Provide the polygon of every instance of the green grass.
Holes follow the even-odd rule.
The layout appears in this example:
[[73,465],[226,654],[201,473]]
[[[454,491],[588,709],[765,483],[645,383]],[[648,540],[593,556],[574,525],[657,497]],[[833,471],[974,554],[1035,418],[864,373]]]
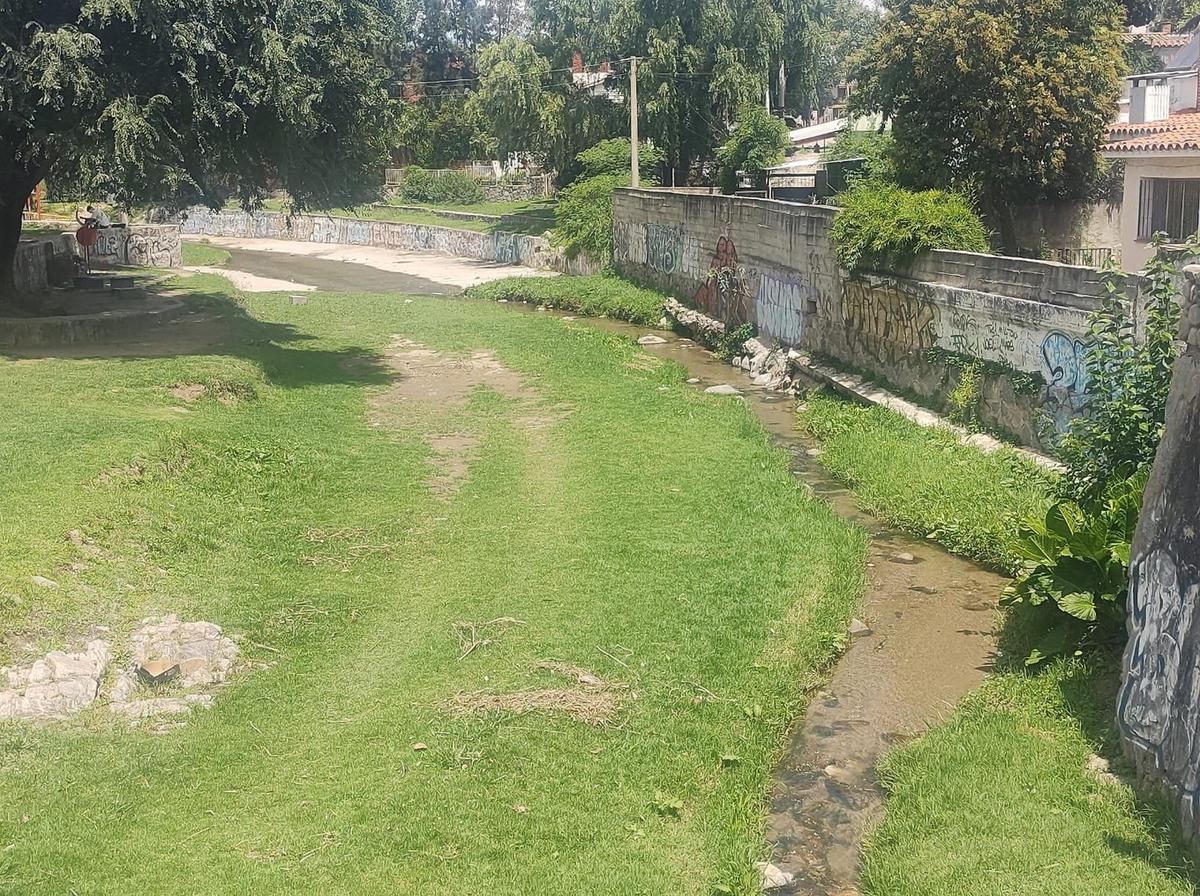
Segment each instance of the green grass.
[[951,550],[990,565],[1012,570],[1018,564],[1011,547],[1019,522],[1031,515],[1043,513],[1051,501],[1053,477],[1012,450],[1003,449],[989,456],[963,444],[948,430],[923,428],[884,408],[869,407],[814,393],[799,414],[799,425],[817,439],[822,449],[821,463],[854,489],[861,503],[874,513],[908,531],[936,539]]
[[1009,673],[992,679],[959,707],[952,719],[914,743],[889,753],[880,771],[889,793],[886,817],[867,844],[863,884],[868,896],[1063,896],[1182,896],[1194,893],[1196,877],[1167,812],[1156,804],[1141,805],[1128,784],[1105,782],[1084,770],[1094,750],[1113,757],[1118,754],[1112,720],[1115,672],[1099,664],[1058,662],[1037,676]]
[[[223,279],[203,275],[175,281],[213,313],[238,321],[234,337],[217,347],[161,357],[0,359],[0,455],[13,475],[0,478],[0,617],[9,661],[23,636],[43,649],[65,646],[103,624],[117,641],[144,615],[167,612],[215,621],[240,636],[248,666],[211,708],[166,734],[116,726],[100,706],[67,723],[0,726],[0,892],[19,894],[182,892],[198,894],[696,894],[755,892],[770,769],[807,693],[839,648],[862,589],[864,536],[807,494],[742,402],[695,393],[680,367],[651,360],[627,339],[561,320],[463,300],[312,293],[298,306],[284,293],[231,297]],[[531,396],[514,400],[480,385],[461,406],[391,401],[397,377],[380,361],[394,333],[455,355],[485,348],[522,378]],[[565,684],[532,668],[540,660],[578,663],[620,687],[621,708],[611,727],[592,727],[562,715],[459,717],[448,708],[455,695]],[[423,436],[447,431],[473,433],[479,443],[460,492],[445,500],[430,491],[432,453]],[[504,616],[524,622],[464,658],[453,625]],[[231,406],[206,397],[187,406],[168,392],[175,383],[207,383],[242,397]],[[78,529],[101,553],[84,557],[66,536]],[[30,575],[56,577],[61,590],[36,589]]]
[[604,275],[540,278],[512,277],[473,287],[466,293],[471,297],[488,301],[526,302],[597,317],[608,317],[656,327],[663,316],[664,295],[654,290],[641,288],[619,277]]
[[227,250],[210,245],[207,241],[183,240],[182,245],[183,264],[190,266],[220,266],[226,264],[231,259],[231,254]]
[[[1021,629],[1033,621],[1010,619],[1003,635],[999,672],[958,707],[948,722],[886,756],[879,773],[889,793],[885,818],[866,843],[863,885],[866,896],[1075,896],[1097,893],[1113,896],[1192,893],[1195,878],[1177,842],[1177,829],[1156,804],[1141,804],[1129,786],[1101,782],[1084,770],[1093,751],[1120,765],[1115,724],[1115,657],[1097,656],[1088,661],[1057,662],[1033,676],[1020,667],[1027,650]],[[881,517],[916,533],[931,536],[952,550],[998,566],[1012,565],[1011,542],[1017,520],[1048,505],[1053,484],[1039,469],[1008,451],[987,455],[961,444],[948,432],[922,428],[889,411],[812,394],[799,414],[799,423],[822,444],[821,462],[854,489],[860,501]]]

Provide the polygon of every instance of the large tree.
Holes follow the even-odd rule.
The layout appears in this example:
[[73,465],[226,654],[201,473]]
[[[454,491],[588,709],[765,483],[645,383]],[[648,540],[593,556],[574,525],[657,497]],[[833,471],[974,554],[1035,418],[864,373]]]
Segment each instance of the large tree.
[[83,0],[6,0],[0,22],[0,294],[13,295],[12,261],[20,233],[23,200],[41,179],[77,184],[94,195],[112,195],[117,201],[201,199],[216,206],[232,191],[253,205],[269,183],[285,187],[297,207],[351,205],[377,195],[394,117],[386,56],[395,48],[396,0]]
[[1094,182],[1102,139],[1115,114],[1122,63],[1121,14],[1115,0],[892,0],[876,43],[862,56],[856,107],[862,111],[879,111],[892,120],[897,176],[906,186],[947,187],[973,191],[1009,249],[1014,247],[1010,211],[1014,205],[1045,199],[1082,199]]

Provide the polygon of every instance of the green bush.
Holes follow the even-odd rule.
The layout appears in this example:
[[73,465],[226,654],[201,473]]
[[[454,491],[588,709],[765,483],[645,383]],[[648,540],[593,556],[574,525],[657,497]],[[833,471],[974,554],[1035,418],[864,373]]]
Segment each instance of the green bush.
[[[578,180],[604,175],[622,175],[631,172],[631,141],[627,138],[615,138],[602,141],[578,154],[577,160],[583,168]],[[643,177],[655,176],[666,162],[665,153],[653,144],[639,143],[639,170]]]
[[631,185],[630,174],[617,175],[601,175],[580,180],[561,191],[555,211],[556,227],[552,237],[553,244],[564,248],[571,257],[585,251],[604,264],[613,256],[613,196],[616,188]]
[[1005,592],[1004,603],[1009,606],[1023,604],[1047,609],[1056,608],[1026,661],[1029,666],[1065,653],[1081,653],[1083,648],[1120,642],[1124,634],[1131,544],[1148,475],[1145,471],[1110,488],[1103,501],[1085,509],[1071,500],[1061,500],[1052,505],[1043,518],[1031,518],[1021,526],[1014,548],[1023,562],[1019,574]]
[[958,194],[939,190],[913,192],[879,179],[857,181],[852,188],[839,196],[841,210],[835,220],[831,236],[839,262],[847,270],[869,269],[904,270],[923,252],[934,249],[987,252],[989,248],[988,232],[966,198]]
[[490,301],[526,302],[597,317],[609,317],[651,326],[657,325],[664,313],[665,296],[657,291],[641,288],[619,277],[608,275],[568,276],[547,278],[513,277],[471,287],[465,293],[468,297]]
[[758,189],[765,189],[766,169],[778,164],[783,160],[788,143],[788,128],[783,121],[775,117],[762,106],[745,106],[739,113],[732,135],[717,151],[718,177],[722,191],[726,193],[733,193],[737,188],[740,174],[746,174]]
[[481,202],[486,198],[484,192],[478,181],[469,174],[459,171],[432,172],[415,166],[406,169],[403,179],[398,189],[397,198],[406,202],[429,203],[439,203],[451,205],[462,205]]
[[893,159],[894,142],[890,133],[882,133],[874,131],[862,131],[846,130],[841,132],[834,142],[822,154],[822,161],[840,161],[860,158],[865,160],[864,170],[867,176],[888,180],[893,180],[895,176],[895,165]]
[[1103,306],[1092,315],[1084,356],[1086,374],[1085,413],[1074,420],[1056,448],[1059,457],[1068,466],[1065,495],[1087,506],[1099,500],[1110,486],[1150,468],[1162,435],[1172,370],[1177,354],[1175,343],[1180,313],[1176,283],[1179,276],[1178,265],[1157,252],[1146,268],[1143,295],[1145,311],[1145,339],[1136,339],[1135,325],[1125,298],[1126,275],[1110,264],[1103,273],[1108,296]]

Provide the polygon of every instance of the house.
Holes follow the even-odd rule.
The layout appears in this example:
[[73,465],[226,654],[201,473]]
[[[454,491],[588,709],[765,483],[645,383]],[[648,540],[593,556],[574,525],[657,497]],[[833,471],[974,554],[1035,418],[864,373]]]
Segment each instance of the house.
[[1200,230],[1200,112],[1196,111],[1200,95],[1200,33],[1192,33],[1187,44],[1173,55],[1171,65],[1159,71],[1129,76],[1129,118],[1112,126],[1102,153],[1106,158],[1124,164],[1124,178],[1121,223],[1121,261],[1126,270],[1139,270],[1153,254],[1150,243],[1154,233],[1165,232],[1170,240],[1182,241]]

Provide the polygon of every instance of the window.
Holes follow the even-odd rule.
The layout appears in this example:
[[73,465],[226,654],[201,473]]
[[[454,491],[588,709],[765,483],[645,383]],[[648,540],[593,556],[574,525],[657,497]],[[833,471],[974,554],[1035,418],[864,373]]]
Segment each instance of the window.
[[1156,232],[1165,232],[1171,240],[1182,241],[1195,234],[1200,226],[1200,179],[1154,178],[1143,178],[1140,182],[1138,239],[1149,240]]

